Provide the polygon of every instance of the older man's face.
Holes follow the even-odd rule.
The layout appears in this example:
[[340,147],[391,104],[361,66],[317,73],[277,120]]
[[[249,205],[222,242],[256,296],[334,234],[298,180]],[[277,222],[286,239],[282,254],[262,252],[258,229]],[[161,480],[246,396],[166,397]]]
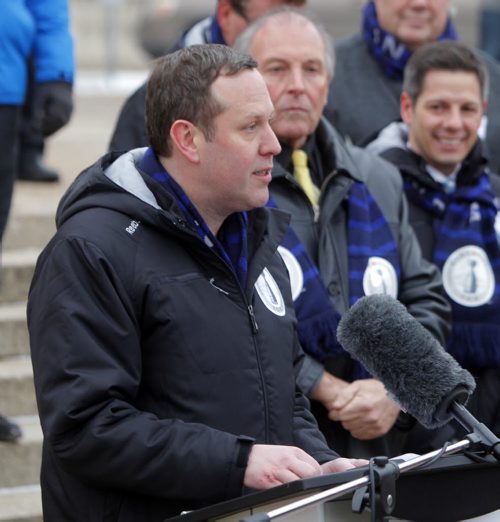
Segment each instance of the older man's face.
[[384,30],[393,34],[413,52],[423,44],[434,41],[441,35],[445,28],[449,14],[449,0],[375,0],[377,15],[380,25]]
[[264,77],[275,109],[275,116],[271,125],[281,143],[289,145],[293,148],[298,148],[304,143],[309,135],[313,133],[317,126],[327,100],[328,87],[330,79],[326,63],[326,56],[323,40],[314,25],[300,16],[273,16],[255,35],[252,42],[250,53],[258,62],[260,71]]

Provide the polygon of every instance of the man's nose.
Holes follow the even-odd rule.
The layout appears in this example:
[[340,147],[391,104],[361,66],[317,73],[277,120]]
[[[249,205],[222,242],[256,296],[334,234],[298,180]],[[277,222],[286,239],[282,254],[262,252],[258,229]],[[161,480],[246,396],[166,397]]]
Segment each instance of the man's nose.
[[282,148],[276,135],[269,124],[266,130],[264,138],[262,142],[261,151],[261,155],[276,155],[280,153]]
[[296,92],[300,92],[304,91],[305,87],[304,75],[302,69],[298,67],[290,69],[290,74],[288,80],[288,86],[290,90]]
[[461,112],[459,108],[457,107],[452,107],[448,112],[446,116],[445,124],[447,127],[454,128],[458,128],[462,126],[463,125],[463,121]]

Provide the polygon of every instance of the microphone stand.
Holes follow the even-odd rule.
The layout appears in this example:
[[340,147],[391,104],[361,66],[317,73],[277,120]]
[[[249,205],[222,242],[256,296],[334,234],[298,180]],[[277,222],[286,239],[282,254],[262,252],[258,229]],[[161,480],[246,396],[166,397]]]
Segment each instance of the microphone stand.
[[500,462],[500,440],[485,424],[481,423],[460,403],[454,400],[448,409],[457,422],[458,421],[469,433],[475,433],[479,438],[479,443]]
[[291,513],[310,506],[316,503],[330,501],[362,488],[361,492],[353,495],[353,511],[363,511],[368,500],[370,501],[372,521],[383,521],[385,516],[391,514],[394,509],[396,500],[394,483],[400,474],[423,466],[442,456],[452,454],[467,449],[471,446],[482,442],[481,437],[475,433],[471,433],[463,440],[449,445],[437,450],[416,457],[400,463],[395,462],[384,457],[375,457],[374,472],[371,477],[364,476],[291,503],[267,512],[263,512],[244,518],[239,522],[267,522],[282,517]]

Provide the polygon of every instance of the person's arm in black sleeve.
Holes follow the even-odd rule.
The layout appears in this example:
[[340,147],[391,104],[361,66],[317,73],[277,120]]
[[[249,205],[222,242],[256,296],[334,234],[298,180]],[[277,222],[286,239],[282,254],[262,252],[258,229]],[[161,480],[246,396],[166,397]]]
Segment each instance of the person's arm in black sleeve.
[[176,419],[163,419],[134,405],[142,380],[141,329],[131,294],[132,282],[123,280],[98,247],[80,238],[65,238],[56,243],[49,252],[44,253],[38,263],[29,295],[28,318],[36,393],[45,442],[67,472],[102,487],[167,498],[204,500],[227,499],[241,494],[247,458],[251,448],[247,439],[199,424],[183,422]]

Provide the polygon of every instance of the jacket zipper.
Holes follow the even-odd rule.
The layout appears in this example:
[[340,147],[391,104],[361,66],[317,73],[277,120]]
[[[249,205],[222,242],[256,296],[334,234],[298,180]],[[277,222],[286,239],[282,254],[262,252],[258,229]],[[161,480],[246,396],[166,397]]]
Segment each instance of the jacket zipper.
[[[241,296],[246,306],[253,335],[253,341],[256,358],[260,376],[263,394],[265,426],[265,440],[269,441],[269,409],[265,382],[261,359],[256,339],[259,329],[252,304],[248,303],[246,296],[233,270],[227,267],[231,274],[237,281]],[[182,230],[182,233],[189,233],[193,238],[197,238],[196,234],[193,233],[187,228],[182,220],[179,220],[173,224],[178,230]],[[214,277],[209,279],[209,283],[220,292],[229,297],[229,292],[217,285]],[[225,262],[215,251],[210,251],[226,266],[227,266]]]

